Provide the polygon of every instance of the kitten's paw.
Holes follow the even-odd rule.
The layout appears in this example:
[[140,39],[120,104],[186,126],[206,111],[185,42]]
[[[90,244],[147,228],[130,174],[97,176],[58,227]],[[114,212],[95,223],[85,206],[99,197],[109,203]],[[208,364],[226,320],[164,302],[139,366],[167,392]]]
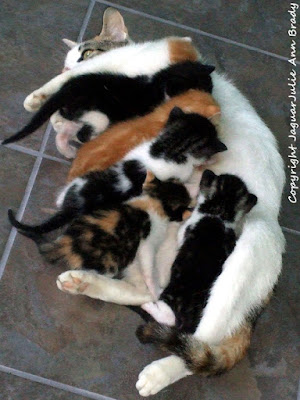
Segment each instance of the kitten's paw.
[[163,301],[159,301],[155,303],[152,302],[146,303],[141,306],[141,308],[148,312],[157,322],[171,326],[175,326],[175,315],[171,308],[164,302]]
[[37,91],[32,92],[31,94],[27,96],[23,104],[25,109],[30,112],[33,112],[38,110],[47,99],[47,96],[37,90]]
[[160,360],[153,362],[144,368],[142,372],[139,375],[138,380],[136,384],[136,388],[141,396],[145,397],[156,394],[161,390],[167,386],[172,383],[167,371],[163,367],[160,362]]
[[63,273],[59,275],[56,282],[59,289],[65,292],[72,294],[85,294],[85,292],[89,286],[90,283],[88,277],[89,279],[89,272],[83,271],[79,271],[71,270]]

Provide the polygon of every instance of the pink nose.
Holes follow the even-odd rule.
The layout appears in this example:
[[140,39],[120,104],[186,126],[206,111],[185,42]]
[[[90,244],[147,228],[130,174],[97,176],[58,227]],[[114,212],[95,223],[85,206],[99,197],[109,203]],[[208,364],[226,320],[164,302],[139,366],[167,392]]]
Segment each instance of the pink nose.
[[71,69],[67,67],[64,67],[62,71],[62,73],[66,72],[67,71]]

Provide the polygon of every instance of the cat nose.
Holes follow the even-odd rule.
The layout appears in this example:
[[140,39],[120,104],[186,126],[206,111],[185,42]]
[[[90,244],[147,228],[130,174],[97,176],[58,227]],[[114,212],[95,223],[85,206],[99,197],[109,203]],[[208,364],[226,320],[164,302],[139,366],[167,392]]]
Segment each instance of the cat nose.
[[63,73],[67,71],[71,69],[67,67],[66,68],[65,66],[62,70],[62,74]]

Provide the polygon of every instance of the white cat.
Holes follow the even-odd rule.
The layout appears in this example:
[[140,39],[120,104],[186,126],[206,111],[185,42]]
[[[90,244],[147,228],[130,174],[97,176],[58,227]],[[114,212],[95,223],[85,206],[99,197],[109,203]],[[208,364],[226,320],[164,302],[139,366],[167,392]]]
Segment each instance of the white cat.
[[[282,192],[285,179],[283,162],[278,150],[276,141],[272,133],[258,115],[249,102],[231,82],[224,76],[214,72],[212,76],[214,85],[213,94],[222,109],[220,125],[220,138],[226,145],[229,150],[219,156],[219,161],[211,169],[217,174],[231,173],[239,176],[259,199],[257,206],[247,216],[242,235],[239,239],[233,252],[225,262],[224,269],[212,288],[211,294],[195,336],[207,344],[216,345],[236,332],[252,311],[262,306],[272,291],[280,273],[285,242],[278,220]],[[160,41],[134,45],[111,51],[100,57],[102,70],[133,74],[139,72],[150,73],[167,66],[170,60],[166,39]],[[175,356],[170,356],[152,363],[141,372],[137,385],[140,394],[146,396],[156,393],[171,383],[191,374],[181,359]],[[34,111],[43,103],[44,99],[56,91],[70,77],[87,71],[95,71],[95,58],[86,62],[87,68],[79,67],[55,78],[26,98],[25,107]]]

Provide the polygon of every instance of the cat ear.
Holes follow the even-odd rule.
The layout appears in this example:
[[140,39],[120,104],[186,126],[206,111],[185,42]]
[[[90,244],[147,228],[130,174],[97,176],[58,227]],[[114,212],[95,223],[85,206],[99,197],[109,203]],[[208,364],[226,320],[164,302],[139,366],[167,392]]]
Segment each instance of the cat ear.
[[181,118],[185,115],[184,111],[180,108],[178,107],[174,107],[171,111],[169,115],[168,121],[171,121],[175,119]]
[[208,118],[212,124],[216,127],[217,127],[220,125],[221,113],[220,108],[216,106],[209,106],[207,111],[210,115]]
[[97,41],[105,40],[116,41],[114,42],[125,41],[128,37],[128,31],[125,25],[124,20],[122,16],[119,11],[112,7],[108,7],[105,11],[103,15],[103,25],[101,33],[93,39]]
[[184,221],[188,219],[192,214],[192,211],[191,210],[187,210],[183,212],[182,219]]
[[215,70],[215,66],[211,65],[203,65],[203,70],[209,74],[210,74]]
[[222,142],[218,139],[216,139],[214,143],[213,148],[215,152],[215,153],[222,152],[227,150],[227,146]]
[[245,204],[245,213],[247,213],[256,205],[258,198],[257,200],[257,196],[251,193],[248,196],[247,200]]
[[73,48],[77,45],[77,42],[75,42],[71,40],[65,38],[61,40],[68,46],[68,47],[72,49]]
[[203,190],[207,188],[210,188],[213,182],[217,176],[213,171],[207,169],[203,172],[202,177],[200,183],[200,190]]
[[155,176],[151,171],[147,170],[146,177],[144,182],[144,186],[146,184],[148,184],[154,181],[156,178]]

